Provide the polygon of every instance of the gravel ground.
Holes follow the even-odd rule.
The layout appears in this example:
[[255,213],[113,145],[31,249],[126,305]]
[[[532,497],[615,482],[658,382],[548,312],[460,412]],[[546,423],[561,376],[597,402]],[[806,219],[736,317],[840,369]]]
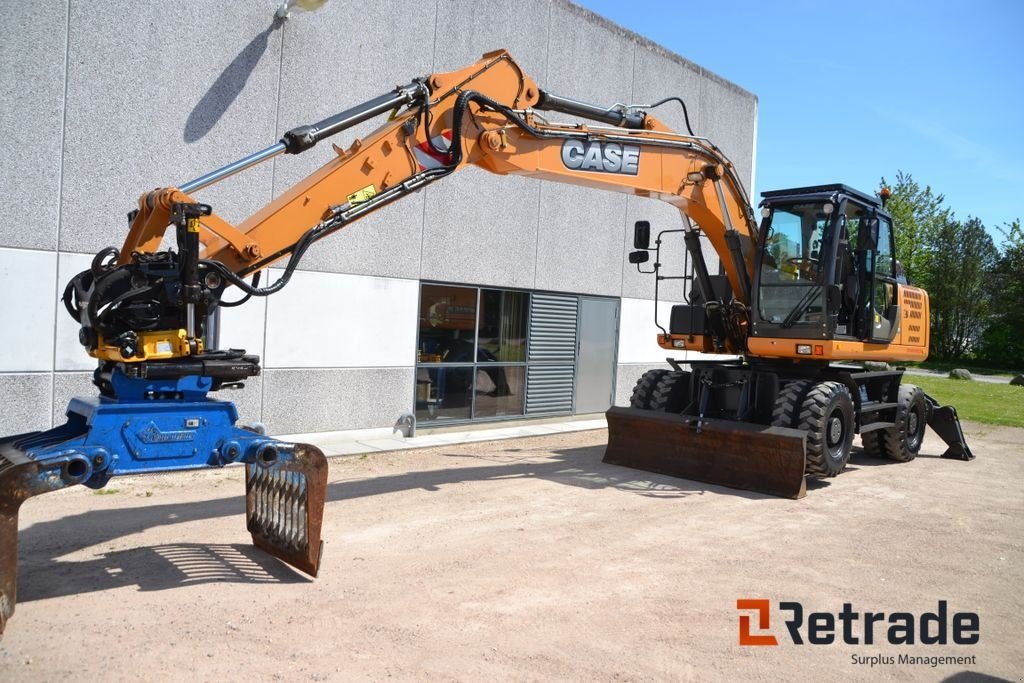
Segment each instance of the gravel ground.
[[[22,508],[20,602],[0,645],[0,681],[105,680],[591,679],[800,680],[968,680],[978,673],[1019,682],[1024,666],[1019,634],[1024,613],[1024,465],[1020,456],[1024,430],[968,424],[965,429],[978,460],[968,463],[938,459],[943,445],[931,434],[918,460],[894,465],[856,455],[847,473],[813,487],[802,501],[777,499],[601,464],[606,433],[598,431],[333,459],[323,535],[327,543],[319,579],[311,580],[253,549],[244,528],[241,469],[114,480],[106,496],[77,488],[32,499]],[[846,601],[859,611],[932,611],[945,599],[951,612],[972,611],[980,614],[980,642],[975,646],[878,645],[886,630],[879,628],[874,645],[793,645],[786,636],[778,601],[800,601],[806,610],[838,612]],[[779,647],[739,647],[737,598],[769,598]],[[854,663],[854,657],[900,656],[974,656],[973,663],[953,665]]]

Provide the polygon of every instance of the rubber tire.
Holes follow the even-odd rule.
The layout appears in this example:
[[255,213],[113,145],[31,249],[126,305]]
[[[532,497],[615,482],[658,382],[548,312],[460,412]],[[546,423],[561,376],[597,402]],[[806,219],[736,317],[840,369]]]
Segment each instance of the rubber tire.
[[899,395],[894,427],[869,432],[861,437],[865,452],[876,457],[881,457],[899,462],[910,462],[917,456],[923,441],[927,415],[927,405],[924,393],[919,387],[909,384],[902,384],[899,389]]
[[652,369],[644,373],[638,380],[633,390],[630,401],[630,407],[647,410],[650,409],[651,400],[658,383],[663,376],[668,375],[670,371],[665,369]]
[[681,413],[689,401],[691,372],[676,371],[668,373],[659,380],[652,395],[649,408],[654,411],[677,414]]
[[772,426],[795,428],[799,414],[799,408],[814,382],[807,380],[795,380],[785,384],[776,399],[773,410]]
[[[843,471],[851,456],[855,424],[853,400],[845,384],[833,381],[816,383],[802,401],[797,428],[807,432],[806,461],[806,473],[818,477],[834,477]],[[836,428],[840,429],[838,436],[832,434]]]

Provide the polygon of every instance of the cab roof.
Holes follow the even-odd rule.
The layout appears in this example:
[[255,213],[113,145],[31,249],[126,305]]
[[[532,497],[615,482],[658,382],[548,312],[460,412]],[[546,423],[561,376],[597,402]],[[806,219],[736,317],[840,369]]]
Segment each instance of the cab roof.
[[814,197],[819,197],[840,194],[853,198],[869,206],[878,208],[882,207],[881,201],[876,197],[859,191],[844,184],[827,184],[762,192],[760,196],[766,200],[781,198],[797,199],[803,196]]

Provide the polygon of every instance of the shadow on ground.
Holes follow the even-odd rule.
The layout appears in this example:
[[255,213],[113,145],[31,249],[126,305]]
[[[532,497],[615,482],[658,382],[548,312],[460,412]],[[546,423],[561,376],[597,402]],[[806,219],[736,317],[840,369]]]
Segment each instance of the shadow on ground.
[[[244,527],[245,499],[240,495],[205,501],[89,511],[29,526],[20,533],[19,601],[27,601],[133,585],[146,592],[208,582],[263,583],[290,583],[309,580],[279,561],[248,545],[215,545],[187,543],[141,547],[108,553],[84,562],[57,559],[77,550],[104,544],[111,540],[157,527],[236,515],[240,527]],[[605,445],[551,450],[542,446],[530,448],[496,448],[491,454],[445,453],[442,457],[460,460],[463,466],[410,472],[330,483],[327,492],[328,503],[411,490],[439,491],[448,484],[532,478],[588,489],[613,489],[648,497],[674,499],[710,493],[740,497],[751,500],[773,500],[772,496],[670,477],[601,463]],[[868,458],[857,451],[851,469],[890,463]],[[808,479],[808,491],[829,487],[828,481]],[[464,466],[468,460],[478,464]]]

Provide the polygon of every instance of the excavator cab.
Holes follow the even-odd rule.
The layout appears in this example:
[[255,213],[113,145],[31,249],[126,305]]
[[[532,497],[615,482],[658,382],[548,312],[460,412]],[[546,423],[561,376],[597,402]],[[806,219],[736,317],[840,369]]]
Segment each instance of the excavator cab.
[[752,336],[777,338],[845,339],[887,344],[893,340],[897,329],[899,312],[893,238],[891,219],[876,199],[843,185],[828,185],[763,193],[759,269],[755,279]]

